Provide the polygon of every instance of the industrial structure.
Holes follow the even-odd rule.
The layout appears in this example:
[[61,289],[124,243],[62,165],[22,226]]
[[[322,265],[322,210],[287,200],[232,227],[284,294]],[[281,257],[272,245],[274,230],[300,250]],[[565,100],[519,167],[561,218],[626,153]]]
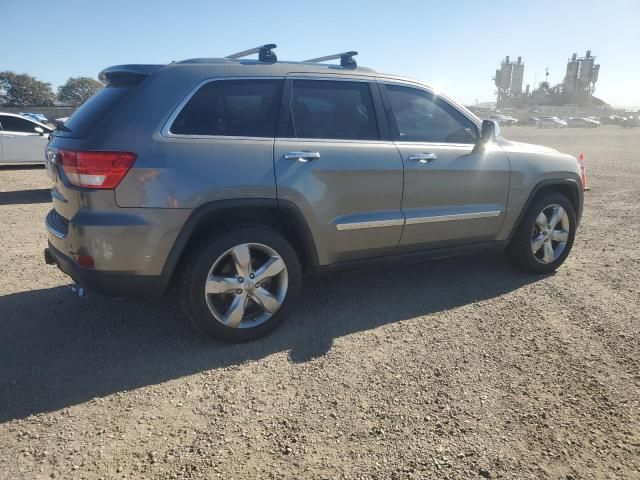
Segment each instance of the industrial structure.
[[577,58],[576,52],[568,62],[567,66],[565,79],[563,83],[564,87],[564,92],[571,95],[576,94],[581,94],[592,97],[599,73],[600,65],[594,65],[595,61],[595,57],[591,56],[591,51],[587,50],[585,57]]
[[497,106],[526,109],[533,106],[542,106],[553,107],[570,106],[584,108],[610,108],[607,104],[594,96],[595,86],[598,79],[600,65],[595,64],[595,58],[589,49],[584,57],[578,57],[575,52],[567,63],[565,79],[560,83],[552,87],[548,80],[549,73],[546,69],[545,79],[531,90],[527,84],[523,92],[524,64],[520,56],[514,63],[508,56],[501,62],[500,67],[495,74],[494,81],[496,88]]
[[498,104],[502,103],[507,100],[520,97],[523,92],[524,64],[521,57],[518,57],[516,62],[510,61],[510,57],[507,55],[501,63],[500,69],[496,70],[494,81],[497,88],[497,98]]

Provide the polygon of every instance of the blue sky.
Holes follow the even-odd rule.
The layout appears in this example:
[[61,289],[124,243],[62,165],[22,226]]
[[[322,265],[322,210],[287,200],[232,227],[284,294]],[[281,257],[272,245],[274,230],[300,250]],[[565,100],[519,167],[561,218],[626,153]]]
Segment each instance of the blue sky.
[[148,1],[40,0],[0,0],[0,69],[29,73],[58,87],[70,76],[95,76],[105,66],[126,63],[163,63],[192,57],[219,56],[264,43],[277,43],[279,59],[298,60],[351,49],[359,51],[358,63],[386,72],[411,76],[430,83],[464,103],[494,100],[491,76],[504,56],[522,56],[525,63],[525,83],[542,80],[547,66],[552,84],[562,82],[567,58],[575,51],[581,56],[590,48],[602,67],[595,95],[617,106],[640,105],[640,61],[637,56],[640,39],[640,0],[556,0],[515,1],[487,0],[437,2],[396,0],[383,2],[355,0],[350,1],[320,0],[312,2],[276,0],[249,1],[161,0]]

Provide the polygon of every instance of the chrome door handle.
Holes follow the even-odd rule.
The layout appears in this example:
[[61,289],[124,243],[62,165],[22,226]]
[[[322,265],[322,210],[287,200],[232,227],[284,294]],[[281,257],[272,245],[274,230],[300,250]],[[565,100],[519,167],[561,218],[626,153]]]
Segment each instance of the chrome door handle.
[[418,161],[421,163],[427,163],[436,159],[437,157],[435,154],[431,153],[421,153],[417,154],[412,154],[408,156],[408,159],[412,161]]
[[296,160],[300,162],[305,163],[311,160],[320,158],[320,152],[300,151],[295,151],[293,152],[288,152],[284,154],[284,158],[287,159]]

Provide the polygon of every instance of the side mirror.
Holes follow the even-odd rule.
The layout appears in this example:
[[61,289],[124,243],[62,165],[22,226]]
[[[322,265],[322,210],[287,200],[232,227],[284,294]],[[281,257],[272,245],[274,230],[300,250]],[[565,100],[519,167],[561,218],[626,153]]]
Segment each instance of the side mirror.
[[44,129],[42,127],[36,126],[34,129],[35,132],[41,135],[44,135]]
[[496,138],[500,136],[500,127],[497,121],[491,120],[483,120],[481,130],[481,134],[480,141],[483,145],[495,141]]

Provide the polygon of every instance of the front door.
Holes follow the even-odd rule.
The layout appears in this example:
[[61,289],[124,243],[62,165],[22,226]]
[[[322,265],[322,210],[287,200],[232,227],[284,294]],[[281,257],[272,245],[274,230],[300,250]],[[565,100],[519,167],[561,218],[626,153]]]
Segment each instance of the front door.
[[370,256],[393,253],[400,239],[404,221],[401,209],[403,181],[403,165],[398,150],[385,134],[386,125],[376,84],[365,80],[290,78],[286,82],[281,131],[275,142],[274,156],[278,198],[292,202],[301,209],[308,222],[315,241],[320,265]]
[[506,154],[498,147],[474,148],[479,133],[475,123],[455,106],[432,92],[417,86],[389,83],[384,86],[385,96],[395,142],[403,158],[405,169],[405,178],[402,210],[406,218],[406,222],[399,248],[407,250],[451,246],[495,240],[505,216],[509,184],[510,166]]

